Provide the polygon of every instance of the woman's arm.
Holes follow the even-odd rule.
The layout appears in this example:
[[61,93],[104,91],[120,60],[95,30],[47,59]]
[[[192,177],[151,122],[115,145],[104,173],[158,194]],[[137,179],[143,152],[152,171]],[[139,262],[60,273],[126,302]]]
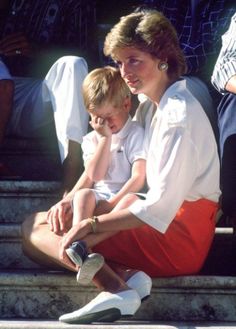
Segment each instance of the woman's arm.
[[89,248],[94,246],[98,243],[119,232],[120,231],[139,227],[145,224],[139,219],[135,216],[127,209],[116,211],[96,217],[96,222],[94,227],[91,224],[92,219],[90,218],[84,220],[79,223],[71,228],[63,237],[60,243],[60,247],[59,254],[61,259],[66,258],[65,250],[72,242],[83,239],[85,241],[86,241]]
[[231,77],[227,83],[225,87],[226,90],[232,93],[235,93],[236,95],[236,75],[235,75]]

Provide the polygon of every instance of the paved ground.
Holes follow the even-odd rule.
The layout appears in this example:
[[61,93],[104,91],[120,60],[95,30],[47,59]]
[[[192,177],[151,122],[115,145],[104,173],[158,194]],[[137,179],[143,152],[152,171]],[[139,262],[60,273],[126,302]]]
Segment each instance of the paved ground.
[[67,328],[76,329],[155,329],[217,329],[236,329],[236,323],[231,323],[227,322],[223,323],[215,323],[207,322],[197,323],[193,322],[183,323],[161,322],[133,321],[118,321],[114,323],[110,323],[86,325],[71,325],[63,324],[57,321],[39,320],[41,321],[33,320],[19,320],[0,320],[0,328],[3,329],[57,329],[55,328],[64,329],[69,329]]

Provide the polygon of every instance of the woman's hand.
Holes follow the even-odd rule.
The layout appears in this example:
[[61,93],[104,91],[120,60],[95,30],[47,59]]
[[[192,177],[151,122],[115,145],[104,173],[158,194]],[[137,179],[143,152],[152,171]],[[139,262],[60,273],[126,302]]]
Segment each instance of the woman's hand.
[[72,207],[72,198],[68,196],[67,197],[63,199],[53,206],[51,207],[47,213],[47,222],[49,223],[50,229],[50,230],[56,234],[60,233],[64,233],[68,231],[68,225],[72,223],[72,218],[73,214]]
[[59,258],[62,259],[62,260],[67,258],[67,256],[65,250],[75,241],[80,240],[87,236],[90,232],[91,234],[91,228],[90,219],[84,219],[76,225],[71,228],[67,233],[65,233],[60,242],[59,254]]

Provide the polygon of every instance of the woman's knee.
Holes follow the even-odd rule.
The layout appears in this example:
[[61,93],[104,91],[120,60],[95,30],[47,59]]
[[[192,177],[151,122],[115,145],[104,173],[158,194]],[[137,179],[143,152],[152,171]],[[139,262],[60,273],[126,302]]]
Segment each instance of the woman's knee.
[[22,240],[23,244],[30,243],[28,242],[32,241],[32,235],[37,231],[40,226],[41,225],[46,223],[46,216],[42,214],[47,214],[45,213],[37,213],[29,216],[24,220],[21,226],[21,230]]

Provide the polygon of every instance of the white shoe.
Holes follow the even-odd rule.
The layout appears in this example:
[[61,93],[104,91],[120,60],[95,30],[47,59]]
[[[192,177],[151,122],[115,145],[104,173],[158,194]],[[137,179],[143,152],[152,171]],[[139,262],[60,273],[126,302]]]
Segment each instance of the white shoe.
[[90,253],[84,261],[79,269],[77,276],[77,282],[82,285],[86,285],[90,283],[97,272],[100,270],[104,263],[104,258],[101,254],[97,253]]
[[131,289],[131,290],[122,291],[118,293],[102,292],[95,298],[86,305],[76,311],[60,316],[59,321],[72,324],[86,324],[94,322],[111,322],[115,321],[119,319],[123,316],[133,316],[140,306],[141,302],[140,298],[136,291]]
[[138,271],[140,272],[137,272],[126,281],[126,284],[131,288],[137,291],[142,301],[149,297],[150,295],[151,290],[152,286],[152,280],[147,274],[142,271]]

